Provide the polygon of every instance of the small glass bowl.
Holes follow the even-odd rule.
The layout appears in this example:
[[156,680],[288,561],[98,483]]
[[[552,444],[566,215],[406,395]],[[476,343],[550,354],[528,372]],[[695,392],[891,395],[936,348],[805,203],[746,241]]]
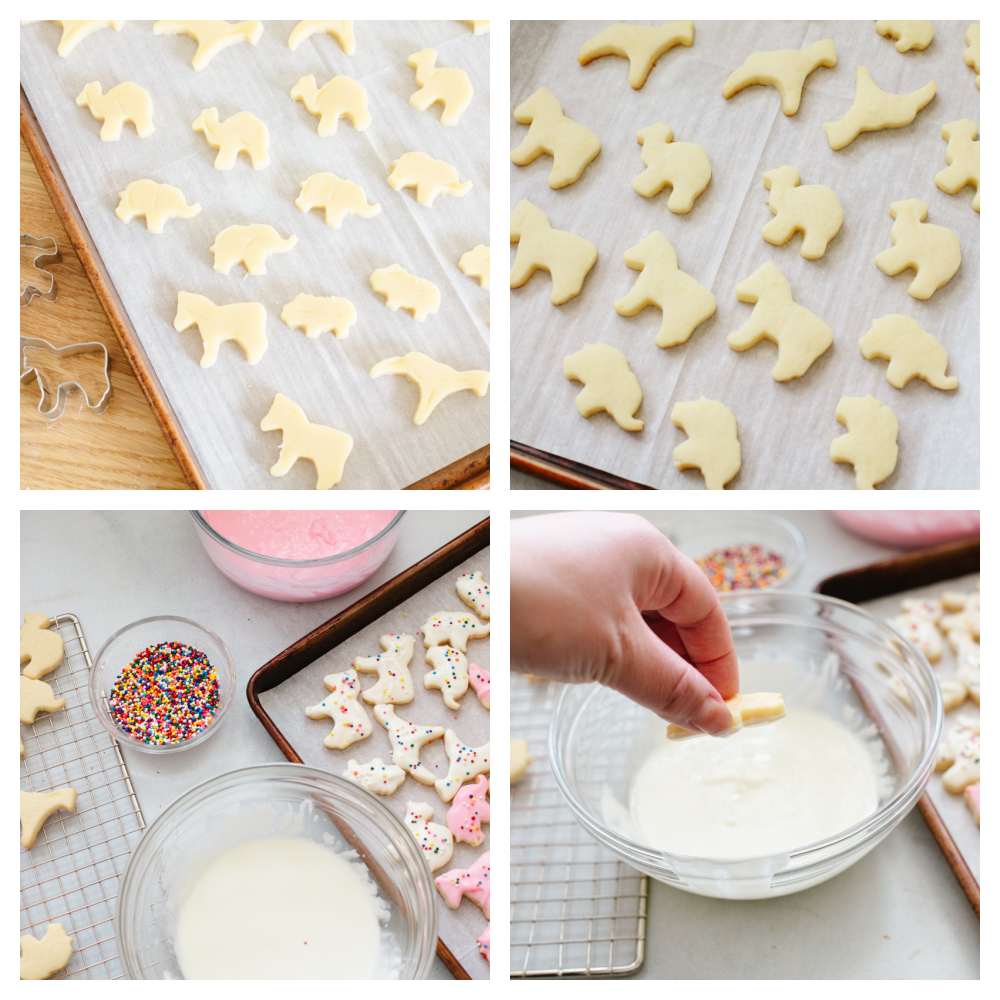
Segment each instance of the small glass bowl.
[[[203,742],[217,731],[233,699],[237,684],[237,674],[232,656],[219,636],[204,626],[185,618],[170,616],[160,616],[139,620],[117,631],[103,644],[94,661],[89,677],[89,695],[93,709],[100,724],[123,745],[143,752],[164,754],[188,749]],[[133,737],[118,726],[111,714],[107,699],[119,675],[144,648],[164,642],[185,643],[204,653],[216,669],[219,687],[219,704],[212,721],[192,738],[181,742],[159,745],[148,744]]]
[[173,946],[177,906],[194,878],[215,858],[245,842],[273,834],[305,837],[340,850],[357,850],[391,915],[384,929],[398,950],[398,968],[382,970],[401,979],[427,979],[436,950],[438,927],[438,897],[430,870],[415,837],[375,795],[340,777],[301,764],[273,763],[235,770],[197,785],[170,804],[145,832],[131,856],[120,885],[114,921],[120,959],[125,976],[130,979],[183,979]]

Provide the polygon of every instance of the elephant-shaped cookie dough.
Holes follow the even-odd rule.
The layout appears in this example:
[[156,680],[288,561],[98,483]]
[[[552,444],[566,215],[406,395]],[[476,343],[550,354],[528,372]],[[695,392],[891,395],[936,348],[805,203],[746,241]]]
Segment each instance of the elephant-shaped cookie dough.
[[873,320],[871,329],[859,340],[860,352],[867,359],[881,358],[890,361],[885,377],[896,389],[902,389],[914,377],[924,380],[937,389],[948,390],[958,388],[958,378],[945,375],[948,364],[947,352],[943,346],[915,320],[904,315],[892,314]]
[[188,205],[182,192],[176,187],[146,179],[129,183],[125,190],[119,193],[120,203],[115,213],[122,222],[127,223],[137,216],[145,216],[148,231],[159,234],[163,232],[163,227],[166,220],[174,218],[190,219],[200,213],[202,207],[197,203]]
[[472,187],[472,182],[460,182],[455,168],[443,160],[434,159],[422,152],[407,152],[392,163],[388,183],[396,191],[409,187],[416,188],[418,204],[429,207],[438,195],[464,196]]
[[242,261],[251,275],[260,275],[266,273],[265,259],[269,254],[286,252],[296,245],[297,238],[294,234],[284,241],[271,225],[253,224],[248,226],[231,226],[219,233],[209,252],[215,255],[214,271],[228,275],[233,265]]
[[344,219],[349,214],[368,219],[380,213],[382,207],[378,204],[368,204],[366,196],[361,186],[353,182],[342,179],[331,173],[319,173],[311,176],[300,184],[301,192],[294,204],[305,213],[317,208],[324,210],[326,225],[339,229]]

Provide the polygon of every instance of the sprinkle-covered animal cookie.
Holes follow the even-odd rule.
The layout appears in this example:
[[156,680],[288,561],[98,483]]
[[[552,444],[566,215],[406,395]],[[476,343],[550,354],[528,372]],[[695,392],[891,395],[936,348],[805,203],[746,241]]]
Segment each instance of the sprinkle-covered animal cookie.
[[475,615],[467,614],[443,612],[432,614],[422,626],[423,639],[425,647],[429,648],[443,644],[448,644],[454,649],[465,652],[468,640],[488,637],[490,630],[490,625],[479,622]]
[[281,320],[291,328],[302,328],[309,339],[316,339],[324,332],[331,332],[339,339],[348,338],[350,327],[357,322],[356,309],[348,299],[341,297],[321,297],[300,293],[289,303],[285,305],[281,313]]
[[518,250],[510,274],[510,288],[519,288],[526,284],[538,269],[548,271],[552,278],[551,303],[558,306],[581,293],[585,279],[597,260],[597,248],[593,243],[574,234],[554,229],[543,211],[524,198],[510,215],[510,243],[518,243]]
[[76,104],[81,107],[88,106],[94,119],[103,120],[100,136],[103,141],[116,141],[120,139],[124,122],[131,120],[140,138],[148,137],[155,130],[152,121],[153,106],[149,94],[136,84],[129,82],[120,83],[104,94],[100,82],[95,81],[86,85],[76,99]]
[[802,232],[801,257],[814,261],[824,255],[827,245],[840,231],[843,221],[843,211],[833,190],[826,185],[812,185],[800,186],[800,171],[792,166],[784,166],[763,174],[763,184],[771,193],[767,204],[775,217],[762,228],[762,235],[766,242],[779,247],[788,243],[796,232]]
[[37,680],[53,671],[61,664],[64,654],[64,643],[60,632],[52,629],[53,623],[46,615],[38,613],[25,613],[24,618],[24,625],[20,630],[20,664],[29,663],[23,672],[24,676]]
[[447,707],[456,712],[460,708],[459,699],[467,692],[469,684],[468,661],[464,654],[448,646],[433,646],[426,651],[425,662],[433,667],[432,671],[424,677],[424,686],[428,689],[439,689]]
[[832,68],[838,63],[834,43],[831,39],[816,42],[801,50],[781,50],[755,53],[748,57],[741,66],[728,77],[723,86],[723,95],[727,100],[750,85],[767,85],[777,89],[781,98],[782,110],[786,116],[795,115],[801,100],[801,93],[806,77],[821,66]]
[[352,20],[309,20],[298,22],[288,39],[288,48],[294,52],[302,42],[317,33],[331,35],[336,38],[345,54],[350,55],[355,53],[356,47]]
[[464,841],[474,847],[480,846],[486,836],[481,828],[482,824],[490,821],[490,805],[485,801],[489,785],[488,779],[483,774],[476,777],[474,785],[463,787],[454,798],[447,817],[447,824],[456,841]]
[[372,793],[380,795],[392,795],[405,780],[405,771],[394,764],[384,765],[381,758],[376,758],[365,764],[360,764],[354,759],[349,760],[347,768],[342,773],[343,777],[353,781]]
[[434,726],[412,725],[396,715],[393,705],[381,704],[375,706],[373,710],[376,719],[387,731],[392,749],[391,754],[393,763],[399,767],[416,780],[425,785],[435,784],[435,775],[421,763],[419,757],[420,750],[425,744],[443,736],[445,732],[444,727]]
[[[725,701],[725,705],[731,710],[732,720],[730,734],[738,732],[743,728],[773,723],[786,717],[786,710],[782,695],[778,693],[755,692],[757,693],[739,694]],[[696,737],[706,734],[689,730],[671,723],[667,728],[667,739],[677,741]]]
[[242,262],[250,275],[266,274],[265,257],[275,253],[285,253],[295,246],[297,238],[294,234],[284,241],[274,228],[265,224],[254,224],[247,226],[230,226],[217,235],[215,242],[210,249],[215,258],[213,270],[228,275],[233,265]]
[[510,782],[511,786],[522,780],[531,764],[532,760],[527,742],[522,739],[510,740]]
[[404,635],[387,634],[380,637],[380,644],[385,652],[375,656],[355,657],[353,665],[359,672],[379,674],[377,683],[363,692],[363,699],[369,704],[404,704],[412,701],[414,692],[413,682],[408,667],[414,652],[414,637],[408,634]]
[[461,742],[453,730],[449,729],[444,734],[445,749],[449,760],[449,768],[446,777],[437,779],[434,783],[436,790],[444,802],[452,801],[464,782],[473,780],[477,775],[489,772],[490,742],[479,748],[470,747]]
[[472,188],[472,182],[460,182],[456,169],[444,160],[435,159],[422,152],[407,152],[391,164],[388,183],[396,191],[411,187],[416,189],[416,198],[419,204],[430,208],[437,195],[449,195],[455,197],[462,197]]
[[945,157],[948,167],[935,175],[935,184],[939,189],[950,195],[955,195],[967,185],[974,187],[976,191],[972,206],[975,211],[980,212],[980,144],[977,138],[978,125],[967,118],[942,125],[941,135],[947,142]]
[[461,256],[458,265],[463,274],[471,278],[479,278],[481,288],[490,290],[490,247],[481,244]]
[[445,865],[451,858],[453,851],[453,841],[451,833],[446,826],[430,822],[434,814],[433,806],[423,802],[408,802],[404,822],[411,830],[418,843],[432,872]]
[[50,685],[44,681],[32,679],[22,674],[20,678],[20,722],[26,724],[33,724],[39,711],[54,712],[65,708],[65,698],[56,698]]
[[737,432],[737,422],[731,411],[720,402],[701,397],[695,402],[676,402],[671,412],[671,421],[688,435],[688,440],[677,446],[673,453],[675,467],[680,471],[695,468],[701,471],[708,489],[721,490],[741,469],[741,450]]
[[886,275],[893,276],[910,267],[917,273],[907,289],[912,297],[923,300],[929,299],[935,291],[949,282],[960,266],[961,258],[958,236],[946,227],[924,223],[928,210],[927,204],[915,198],[891,203],[889,211],[894,221],[890,235],[893,248],[879,253],[875,259],[877,265]]
[[[491,925],[489,922],[486,928],[482,935],[476,939],[479,949],[481,957],[485,958],[489,963],[490,959],[490,929]],[[978,796],[977,798],[977,811],[978,809]],[[977,812],[977,824],[978,822],[978,810]]]
[[168,219],[177,218],[189,219],[200,213],[202,207],[197,203],[189,205],[180,189],[167,184],[160,184],[148,179],[131,182],[119,195],[120,203],[115,213],[117,218],[126,224],[139,215],[145,217],[147,230],[158,234],[162,233],[164,224]]
[[420,397],[413,419],[414,424],[421,426],[440,402],[450,394],[469,389],[478,397],[482,397],[488,389],[491,374],[483,370],[458,371],[419,352],[410,352],[404,356],[385,359],[370,370],[370,377],[375,378],[385,374],[402,374],[419,387]]
[[517,123],[530,125],[528,133],[522,143],[509,154],[514,165],[524,166],[534,162],[542,153],[553,156],[553,166],[548,179],[550,189],[560,189],[577,181],[589,163],[600,153],[601,140],[589,129],[565,116],[559,101],[547,88],[542,87],[514,110]]
[[973,816],[977,825],[980,826],[980,783],[976,782],[975,784],[967,786],[964,791],[964,800],[966,804]]
[[240,303],[218,306],[202,295],[182,291],[178,293],[178,307],[173,326],[177,332],[181,332],[196,324],[203,341],[204,351],[199,365],[205,369],[215,363],[221,343],[234,339],[244,349],[248,362],[252,365],[257,363],[267,349],[268,344],[265,330],[266,322],[266,311],[260,303]]
[[933,22],[926,20],[877,20],[875,23],[877,32],[881,36],[897,40],[895,46],[896,51],[902,53],[912,50],[923,51],[930,45],[934,37]]
[[625,354],[609,344],[585,344],[582,349],[564,358],[563,371],[566,379],[584,382],[584,389],[576,396],[576,406],[582,416],[589,417],[600,411],[606,411],[624,431],[642,431],[644,423],[634,417],[642,402],[642,392],[637,378],[631,370]]
[[836,419],[847,427],[848,433],[835,438],[830,447],[830,457],[834,462],[854,464],[857,489],[872,489],[891,475],[895,468],[898,455],[897,437],[898,424],[893,411],[869,394],[865,397],[842,397],[837,405]]
[[661,56],[677,45],[691,47],[694,37],[694,23],[689,20],[680,20],[658,26],[643,26],[619,23],[611,25],[598,35],[590,39],[582,45],[578,57],[579,65],[586,65],[595,59],[610,55],[619,56],[629,60],[629,82],[633,89],[642,89],[651,70]]
[[20,941],[21,952],[20,967],[20,980],[44,980],[49,978],[52,974],[66,966],[73,952],[73,939],[66,934],[62,923],[48,923],[44,936],[40,940],[29,934],[21,936]]
[[463,895],[482,909],[487,918],[490,919],[490,851],[486,851],[471,868],[453,870],[435,879],[435,884],[450,908],[455,910],[460,905]]
[[277,477],[284,476],[300,458],[312,461],[317,471],[317,490],[326,490],[337,484],[342,477],[345,463],[353,447],[353,439],[349,434],[325,425],[311,423],[300,406],[278,392],[269,411],[261,421],[260,429],[264,431],[282,430],[283,434],[278,461],[269,470],[271,475]]
[[490,709],[490,689],[491,685],[490,676],[490,672],[485,670],[477,665],[473,663],[469,665],[469,676],[470,684],[473,686],[482,705],[488,710]]
[[447,126],[457,125],[461,114],[467,108],[473,97],[473,89],[469,77],[463,70],[456,68],[435,68],[437,53],[432,49],[424,49],[408,57],[407,63],[415,72],[415,79],[419,89],[410,96],[408,105],[421,111],[425,111],[437,102],[443,105],[440,123]]
[[936,83],[931,81],[917,91],[901,95],[884,92],[874,82],[866,67],[858,66],[856,74],[856,94],[854,102],[844,118],[837,122],[826,123],[824,127],[832,150],[840,150],[853,142],[861,133],[904,127],[912,123],[918,112],[931,101],[936,92]]
[[28,849],[33,846],[39,832],[46,821],[52,814],[59,810],[75,811],[78,792],[70,786],[45,793],[20,792],[21,844]]
[[898,389],[903,389],[912,378],[920,378],[937,389],[948,390],[958,388],[958,378],[944,375],[948,365],[947,352],[943,346],[915,320],[904,315],[892,314],[872,321],[872,327],[859,341],[860,353],[867,359],[881,358],[890,361],[885,375],[889,383]]
[[321,88],[317,87],[314,76],[310,74],[301,78],[289,93],[292,100],[301,100],[308,111],[321,119],[318,128],[318,134],[322,136],[335,135],[340,117],[348,117],[356,130],[363,131],[371,124],[371,116],[368,110],[366,91],[361,84],[344,75],[335,76]]
[[901,605],[903,613],[888,622],[898,630],[932,663],[938,662],[942,653],[942,637],[937,625],[941,618],[942,612],[941,602],[937,600],[904,599]]
[[429,314],[437,312],[440,305],[440,291],[432,282],[409,273],[398,264],[393,264],[388,267],[377,269],[373,272],[369,280],[372,288],[377,294],[386,296],[385,306],[394,312],[401,308],[411,314],[414,320],[421,323]]
[[952,630],[968,631],[977,642],[980,637],[980,592],[963,593],[952,591],[946,591],[942,598],[942,607],[950,613],[941,619],[941,629],[949,634]]
[[961,794],[968,785],[978,782],[980,778],[980,723],[961,717],[938,747],[934,771],[943,772],[943,783],[946,790],[953,794]]
[[981,674],[980,643],[965,629],[952,629],[947,634],[949,644],[956,657],[957,665],[955,681],[965,687],[968,696],[976,705],[980,705],[980,680]]
[[968,696],[968,689],[965,684],[956,680],[952,681],[939,680],[939,687],[941,691],[944,710],[947,713],[961,706],[966,700]]
[[671,126],[660,123],[641,129],[636,133],[638,142],[642,147],[642,160],[647,169],[631,181],[634,190],[643,197],[652,198],[668,185],[673,188],[666,207],[675,214],[688,214],[692,209],[696,198],[706,190],[711,179],[711,169],[707,155],[701,146],[690,142],[674,142]]
[[488,621],[490,617],[490,589],[480,570],[475,572],[460,575],[456,581],[456,591],[459,598],[478,615],[480,619]]
[[312,174],[306,181],[300,183],[301,192],[294,205],[306,214],[313,209],[319,208],[325,212],[325,221],[328,226],[339,229],[344,219],[348,214],[367,219],[379,214],[382,207],[378,204],[368,204],[366,195],[360,185],[350,181],[344,180],[331,173]]
[[238,112],[221,122],[215,107],[203,110],[191,127],[194,131],[203,133],[209,146],[219,150],[214,162],[214,169],[227,171],[233,168],[240,153],[246,153],[249,157],[254,170],[260,170],[269,166],[269,133],[266,124],[250,112]]
[[970,25],[965,36],[965,42],[968,47],[964,52],[964,64],[975,70],[976,76],[975,82],[978,90],[980,87],[980,23]]
[[217,20],[159,21],[154,24],[153,31],[155,35],[168,34],[184,34],[197,41],[198,47],[192,61],[193,68],[197,71],[203,70],[215,56],[224,49],[244,41],[256,46],[263,34],[263,25],[261,21],[247,21],[235,23]]
[[[82,40],[97,30],[112,27],[116,32],[120,32],[124,26],[126,20],[56,20],[52,22],[61,25],[63,33],[57,49],[58,55],[65,58],[79,45]],[[22,20],[21,24],[37,23],[36,21]],[[22,975],[22,979],[27,977]]]
[[319,704],[307,707],[304,712],[311,720],[329,717],[334,720],[333,731],[322,741],[329,749],[344,749],[353,743],[370,736],[372,732],[372,723],[364,709],[358,702],[360,686],[356,671],[351,669],[324,677],[324,685],[332,694]]

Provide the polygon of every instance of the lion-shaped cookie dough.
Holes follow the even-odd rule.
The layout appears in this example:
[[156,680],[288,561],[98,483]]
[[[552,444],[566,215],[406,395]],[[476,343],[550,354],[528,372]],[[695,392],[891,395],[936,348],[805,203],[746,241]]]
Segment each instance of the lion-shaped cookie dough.
[[671,422],[688,435],[688,440],[677,446],[673,453],[675,467],[681,471],[697,467],[702,473],[708,490],[721,490],[741,469],[741,449],[738,438],[738,424],[732,412],[720,402],[701,397],[697,401],[676,403],[671,412]]
[[385,306],[393,311],[400,309],[410,312],[414,320],[421,323],[429,314],[437,312],[440,304],[440,293],[438,288],[430,281],[411,274],[396,263],[387,267],[375,270],[370,277],[370,285],[377,294],[386,296]]
[[240,303],[218,306],[202,295],[182,291],[178,293],[178,307],[174,322],[174,330],[181,332],[196,324],[203,341],[204,351],[199,365],[204,368],[212,366],[217,359],[220,344],[228,340],[235,340],[245,351],[248,362],[252,365],[259,361],[268,346],[265,329],[266,323],[266,311],[260,303]]
[[192,126],[192,130],[203,132],[208,145],[219,150],[213,166],[218,170],[232,170],[241,151],[247,153],[255,170],[260,170],[269,166],[269,134],[266,124],[250,112],[237,112],[221,123],[215,107],[203,110]]
[[950,195],[955,195],[967,185],[974,187],[976,191],[972,204],[974,211],[980,212],[980,143],[976,138],[978,131],[978,125],[967,118],[942,125],[941,135],[947,142],[945,157],[948,167],[935,175],[935,184],[939,189]]
[[801,256],[809,260],[822,258],[828,244],[840,231],[843,221],[843,211],[833,190],[825,185],[800,185],[800,171],[792,166],[783,166],[763,174],[763,185],[771,192],[768,203],[771,212],[775,217],[762,228],[762,235],[765,241],[776,246],[787,244],[796,231],[803,233]]
[[582,45],[578,57],[579,65],[588,65],[592,60],[609,55],[619,56],[629,60],[629,82],[633,89],[641,89],[658,59],[678,44],[689,48],[694,42],[694,23],[689,20],[680,20],[658,26],[643,26],[619,23],[611,25],[598,35],[590,39]]
[[836,419],[847,427],[848,433],[836,438],[830,445],[830,457],[834,462],[854,464],[857,489],[872,489],[891,475],[895,468],[898,455],[897,437],[898,423],[893,411],[870,395],[863,397],[842,397],[837,405]]
[[879,253],[875,259],[877,265],[886,275],[893,276],[911,267],[917,274],[908,287],[909,294],[916,299],[926,300],[951,280],[961,263],[961,253],[957,234],[945,227],[924,223],[928,210],[927,204],[916,198],[891,203],[889,211],[894,221],[890,235],[893,248]]
[[344,219],[348,214],[367,219],[379,214],[381,210],[380,204],[368,204],[366,195],[360,185],[350,181],[344,180],[331,173],[319,173],[310,176],[306,181],[300,183],[301,193],[294,203],[304,214],[318,207],[325,212],[325,221],[328,226],[339,229]]
[[937,389],[948,390],[958,388],[957,377],[945,375],[948,363],[947,353],[944,347],[914,319],[903,315],[892,314],[872,321],[872,328],[859,340],[860,352],[867,359],[881,358],[890,361],[885,377],[896,389],[903,389],[912,378],[920,378]]
[[782,111],[787,116],[793,116],[799,108],[802,90],[806,77],[821,66],[831,68],[838,62],[833,40],[816,41],[803,50],[780,50],[754,53],[748,57],[741,66],[728,77],[723,86],[723,96],[728,100],[747,87],[753,85],[766,85],[777,89],[781,98]]
[[677,214],[688,214],[692,209],[695,201],[706,189],[711,179],[711,169],[707,155],[702,147],[694,143],[673,141],[673,131],[670,126],[658,123],[639,130],[637,134],[638,143],[642,146],[642,159],[647,169],[632,181],[633,189],[643,197],[651,198],[669,184],[673,188],[667,203],[668,210]]
[[148,137],[155,130],[152,121],[153,106],[149,94],[136,84],[129,82],[120,83],[104,94],[100,82],[95,81],[86,85],[76,99],[76,104],[81,107],[88,106],[95,119],[104,120],[99,137],[104,141],[116,141],[120,139],[124,122],[131,120],[140,138]]
[[296,245],[297,239],[295,235],[283,240],[274,228],[265,224],[255,224],[247,226],[230,226],[218,234],[210,252],[215,256],[214,271],[228,275],[233,265],[242,262],[250,275],[261,275],[266,273],[265,258],[271,254],[287,252]]
[[328,490],[342,479],[344,466],[353,446],[352,436],[334,428],[310,422],[301,407],[278,392],[269,411],[261,421],[260,428],[264,431],[282,430],[283,434],[278,461],[269,469],[271,476],[280,477],[288,473],[297,460],[302,458],[313,462],[317,473],[317,490]]
[[602,410],[607,412],[624,431],[642,431],[644,424],[633,417],[642,403],[642,392],[637,378],[631,370],[624,354],[609,344],[585,344],[581,350],[564,358],[563,370],[566,379],[584,382],[585,388],[576,396],[576,406],[582,416],[588,417]]
[[336,76],[321,88],[317,88],[314,75],[302,76],[289,93],[293,100],[301,100],[310,113],[319,117],[318,133],[321,137],[336,134],[338,122],[341,117],[348,117],[357,131],[368,129],[372,119],[367,107],[367,95],[363,86],[345,75]]
[[472,182],[460,182],[456,169],[445,161],[432,158],[423,152],[407,152],[391,164],[388,183],[396,191],[409,187],[416,188],[418,204],[429,207],[438,195],[464,196],[472,187]]
[[584,238],[553,228],[544,212],[524,198],[510,215],[510,242],[518,244],[518,250],[510,274],[510,288],[523,287],[538,269],[549,271],[552,278],[551,303],[559,305],[580,294],[586,277],[596,262],[598,254],[596,246]]
[[130,182],[125,190],[119,193],[120,203],[115,213],[122,222],[127,223],[137,216],[145,216],[147,230],[158,234],[162,233],[165,221],[174,218],[190,219],[200,213],[201,207],[197,202],[189,206],[182,191],[174,186],[158,183],[148,179]]

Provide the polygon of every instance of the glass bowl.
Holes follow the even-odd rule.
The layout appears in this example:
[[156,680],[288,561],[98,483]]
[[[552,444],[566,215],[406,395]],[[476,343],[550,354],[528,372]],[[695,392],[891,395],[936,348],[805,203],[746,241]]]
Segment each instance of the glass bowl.
[[[942,726],[943,706],[937,681],[926,659],[893,628],[851,604],[820,595],[766,590],[719,595],[731,626],[739,660],[742,691],[781,691],[789,711],[802,707],[841,721],[882,757],[878,806],[874,813],[838,835],[777,854],[742,858],[704,858],[674,854],[645,846],[630,813],[630,781],[644,759],[665,737],[666,722],[610,689],[596,685],[566,686],[558,702],[550,730],[550,755],[555,779],[578,820],[594,837],[634,867],[663,882],[694,893],[723,898],[755,899],[789,894],[823,882],[858,861],[890,832],[915,804],[932,772]],[[913,707],[907,707],[889,685],[896,675],[909,693]]]
[[[232,702],[237,683],[235,664],[222,639],[209,629],[189,619],[172,616],[160,616],[139,620],[117,631],[101,647],[90,670],[89,689],[90,701],[99,723],[121,744],[143,752],[164,754],[188,749],[205,741],[219,729],[223,718]],[[144,648],[164,642],[178,642],[185,643],[205,653],[216,670],[219,687],[218,709],[209,725],[187,740],[163,745],[147,744],[121,729],[111,714],[107,699],[119,675]]]
[[229,579],[242,588],[262,596],[282,601],[305,602],[322,600],[348,591],[368,579],[386,560],[396,543],[405,511],[401,510],[379,533],[361,544],[343,553],[311,560],[291,560],[254,553],[228,540],[209,525],[199,511],[190,511],[202,545],[214,565]]
[[177,908],[191,883],[211,860],[247,841],[271,835],[304,837],[327,845],[338,851],[355,849],[371,873],[390,915],[383,927],[383,971],[387,978],[426,979],[435,955],[437,940],[437,896],[432,875],[415,838],[398,818],[371,793],[338,776],[302,764],[274,763],[244,768],[215,777],[191,789],[170,804],[148,828],[132,854],[121,881],[114,920],[119,953],[126,979],[183,979],[173,946]]

